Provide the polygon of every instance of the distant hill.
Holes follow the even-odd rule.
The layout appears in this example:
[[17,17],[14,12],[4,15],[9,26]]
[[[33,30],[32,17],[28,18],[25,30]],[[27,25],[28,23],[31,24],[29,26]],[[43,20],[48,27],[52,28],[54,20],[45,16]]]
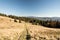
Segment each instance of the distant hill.
[[48,21],[46,20],[51,21],[49,20],[56,21],[60,21],[60,17],[28,17],[30,18],[34,18],[39,20]]

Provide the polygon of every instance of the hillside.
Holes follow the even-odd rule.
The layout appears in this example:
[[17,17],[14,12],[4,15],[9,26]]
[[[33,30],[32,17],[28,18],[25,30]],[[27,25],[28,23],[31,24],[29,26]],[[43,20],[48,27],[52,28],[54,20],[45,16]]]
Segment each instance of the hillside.
[[[27,40],[25,38],[26,34],[26,30],[24,24],[22,23],[18,23],[17,21],[17,23],[12,20],[15,20],[7,17],[4,17],[0,16],[0,40]],[[23,33],[23,34],[22,35],[22,33]]]
[[14,19],[6,17],[0,16],[0,40],[60,40],[60,29],[52,28],[42,27],[44,26],[38,25],[32,25],[32,24],[27,22],[21,21],[21,22],[20,24],[17,19],[17,22],[14,22]]

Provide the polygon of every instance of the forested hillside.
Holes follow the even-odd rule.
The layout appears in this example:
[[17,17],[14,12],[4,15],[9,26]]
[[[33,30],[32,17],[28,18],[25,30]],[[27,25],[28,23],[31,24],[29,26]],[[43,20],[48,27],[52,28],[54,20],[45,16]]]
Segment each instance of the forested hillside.
[[[54,28],[60,28],[60,21],[56,20],[57,21],[53,20],[55,21],[51,20],[45,20],[47,21],[37,19],[35,18],[25,17],[21,17],[13,15],[8,15],[0,13],[0,16],[4,16],[14,19],[15,22],[18,22],[15,20],[19,20],[19,22],[20,24],[22,20],[23,21],[31,23],[34,25],[41,25],[45,27]],[[48,19],[48,18],[47,17],[47,19]]]

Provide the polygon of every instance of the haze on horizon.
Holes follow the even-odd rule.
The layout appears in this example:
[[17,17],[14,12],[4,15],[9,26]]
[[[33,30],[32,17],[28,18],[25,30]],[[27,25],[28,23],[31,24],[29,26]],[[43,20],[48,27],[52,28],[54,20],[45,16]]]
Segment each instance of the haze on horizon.
[[60,0],[0,0],[0,13],[3,13],[11,15],[24,16],[32,16],[45,17],[60,17]]

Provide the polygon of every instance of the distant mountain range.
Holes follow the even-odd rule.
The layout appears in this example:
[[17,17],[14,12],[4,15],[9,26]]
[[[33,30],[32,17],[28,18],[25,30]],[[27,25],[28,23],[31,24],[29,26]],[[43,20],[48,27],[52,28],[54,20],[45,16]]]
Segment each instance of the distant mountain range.
[[28,17],[31,18],[35,18],[35,19],[47,21],[47,20],[50,21],[50,20],[55,21],[60,21],[60,17]]

